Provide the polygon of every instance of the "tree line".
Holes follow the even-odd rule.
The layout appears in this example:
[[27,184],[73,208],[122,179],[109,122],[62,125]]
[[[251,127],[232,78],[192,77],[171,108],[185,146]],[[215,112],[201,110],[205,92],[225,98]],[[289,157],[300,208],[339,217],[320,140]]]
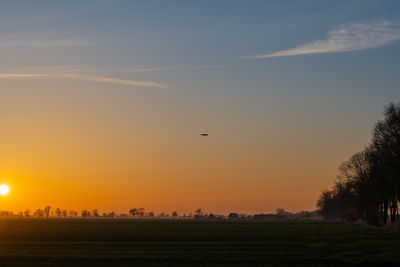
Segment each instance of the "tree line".
[[26,210],[22,212],[14,213],[10,211],[0,211],[0,217],[21,217],[54,218],[80,217],[87,218],[101,218],[99,217],[108,218],[122,217],[145,218],[176,218],[180,217],[185,218],[204,218],[209,216],[209,214],[203,212],[201,208],[195,210],[194,213],[184,214],[180,215],[178,211],[174,211],[170,214],[162,212],[156,215],[153,211],[146,211],[143,207],[129,209],[128,213],[122,213],[118,214],[113,211],[106,213],[100,213],[98,209],[89,210],[85,209],[80,212],[80,213],[74,210],[69,210],[58,208],[53,209],[48,205],[43,208],[35,209],[32,214],[31,210]]
[[[113,211],[106,213],[100,213],[98,209],[94,209],[90,210],[85,209],[79,212],[74,210],[69,210],[58,208],[53,208],[48,205],[43,208],[36,209],[32,213],[31,210],[26,210],[22,212],[15,213],[11,211],[0,211],[0,217],[25,217],[48,218],[69,218],[79,217],[88,218],[101,218],[99,217],[108,218],[124,217],[143,218],[164,218],[168,217],[175,218],[179,217],[179,215],[177,211],[174,211],[170,214],[163,212],[157,215],[152,211],[145,211],[145,209],[140,207],[138,208],[133,208],[128,211],[128,213],[121,213],[119,214]],[[192,213],[187,214],[189,215],[183,214],[181,217],[194,217]],[[201,209],[195,210],[195,214],[202,213]]]
[[370,143],[361,151],[353,155],[339,167],[339,174],[335,183],[332,189],[323,191],[317,202],[321,215],[328,219],[341,219],[350,222],[360,220],[372,225],[384,225],[390,222],[394,223],[399,221],[399,212],[398,208],[400,193],[400,103],[391,103],[384,108],[383,119],[377,121],[374,126]]
[[260,219],[321,219],[320,214],[318,210],[312,211],[301,211],[293,213],[280,208],[276,209],[276,214],[268,213],[255,214],[251,215],[232,212],[228,215],[224,215],[204,212],[202,208],[198,208],[192,213],[184,214],[186,213],[180,214],[176,211],[171,212],[170,214],[162,212],[156,215],[153,211],[147,211],[142,207],[129,209],[128,213],[117,213],[113,211],[111,212],[101,214],[97,209],[89,210],[85,209],[80,212],[73,210],[69,210],[57,208],[53,209],[49,205],[41,209],[36,209],[32,214],[29,209],[22,212],[14,213],[10,211],[0,211],[0,218],[127,218],[150,219],[199,219],[241,219],[239,220]]

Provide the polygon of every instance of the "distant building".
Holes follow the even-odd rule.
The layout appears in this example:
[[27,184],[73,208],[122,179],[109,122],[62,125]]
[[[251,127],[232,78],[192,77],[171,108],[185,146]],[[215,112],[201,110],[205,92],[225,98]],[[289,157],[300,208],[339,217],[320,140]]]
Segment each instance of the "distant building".
[[212,213],[211,212],[208,216],[208,219],[214,219],[217,217]]
[[254,215],[253,216],[253,220],[267,220],[276,219],[276,215],[274,214],[256,214]]
[[239,214],[239,218],[242,220],[247,220],[248,218],[249,217],[245,214]]
[[233,220],[235,220],[240,219],[239,215],[236,213],[231,213],[228,215],[228,219]]
[[322,219],[321,215],[318,209],[314,211],[305,211],[297,212],[294,216],[295,219],[311,219],[315,220],[318,219]]

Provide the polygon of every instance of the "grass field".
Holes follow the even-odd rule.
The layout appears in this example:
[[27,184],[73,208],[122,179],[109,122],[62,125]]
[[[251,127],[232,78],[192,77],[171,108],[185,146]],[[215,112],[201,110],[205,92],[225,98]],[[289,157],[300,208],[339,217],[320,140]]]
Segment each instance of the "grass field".
[[238,265],[249,266],[272,265],[278,266],[287,265],[320,266],[357,265],[373,265],[392,266],[400,264],[400,232],[368,228],[363,226],[323,222],[312,222],[270,221],[266,222],[246,221],[210,221],[156,220],[152,221],[134,220],[114,220],[102,219],[98,220],[82,219],[1,219],[0,224],[0,266],[47,266],[52,265],[75,266],[130,266],[179,265],[183,266]]

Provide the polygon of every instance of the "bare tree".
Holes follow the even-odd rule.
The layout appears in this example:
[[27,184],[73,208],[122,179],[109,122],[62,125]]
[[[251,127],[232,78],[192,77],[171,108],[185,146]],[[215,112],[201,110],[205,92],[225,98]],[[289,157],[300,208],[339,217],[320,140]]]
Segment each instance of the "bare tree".
[[195,213],[195,218],[201,218],[204,214],[202,209],[200,208],[196,210]]
[[391,222],[399,221],[400,183],[400,104],[392,103],[384,108],[384,118],[376,123],[374,127],[371,143],[362,151],[353,155],[349,160],[345,162],[340,166],[338,179],[331,191],[324,191],[317,203],[322,215],[326,218],[330,219],[335,218],[340,218],[347,221],[352,221],[360,219],[372,225],[387,224],[389,217]]
[[38,209],[34,212],[34,216],[38,217],[42,217],[46,214],[44,210],[40,209]]
[[49,205],[44,208],[44,212],[47,218],[49,217],[51,207]]
[[62,210],[60,208],[56,208],[55,211],[55,215],[56,213],[57,217],[60,217],[62,214]]
[[76,217],[77,216],[77,212],[73,210],[70,210],[68,213],[70,217]]
[[138,215],[139,217],[143,217],[145,215],[144,208],[138,208]]
[[134,217],[138,215],[139,214],[139,210],[137,208],[133,208],[129,210],[129,214]]
[[82,210],[81,212],[81,216],[87,218],[85,217],[90,217],[91,216],[90,212],[86,210]]
[[98,210],[97,209],[93,209],[92,212],[93,216],[96,217],[96,218],[100,216]]

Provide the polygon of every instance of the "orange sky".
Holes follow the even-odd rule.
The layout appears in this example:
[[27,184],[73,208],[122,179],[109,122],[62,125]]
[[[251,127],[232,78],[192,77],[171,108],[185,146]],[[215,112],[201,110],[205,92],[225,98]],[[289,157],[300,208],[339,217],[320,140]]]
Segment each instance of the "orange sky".
[[[102,211],[128,212],[132,207],[144,207],[147,211],[188,213],[200,208],[208,212],[270,213],[281,207],[290,211],[313,210],[320,192],[332,186],[340,164],[368,144],[373,124],[380,118],[384,106],[400,98],[400,41],[399,5],[397,1],[333,1],[322,4],[316,0],[307,1],[303,4],[281,1],[119,1],[38,1],[5,1],[0,10],[0,182],[10,185],[10,194],[0,198],[0,210],[24,211],[47,206],[78,210],[96,208]],[[200,137],[201,132],[209,132],[209,137]]]
[[[102,211],[126,212],[132,207],[141,207],[157,212],[177,210],[181,213],[189,213],[200,207],[207,211],[226,213],[233,211],[248,213],[261,212],[271,212],[280,207],[290,210],[314,209],[317,197],[321,190],[330,186],[336,175],[337,166],[342,160],[361,140],[346,148],[336,146],[337,141],[328,142],[325,130],[321,128],[321,136],[311,140],[307,131],[298,130],[296,135],[290,129],[296,127],[295,122],[282,123],[280,127],[268,128],[261,120],[274,117],[254,117],[243,124],[231,119],[225,114],[219,114],[218,121],[210,114],[194,114],[193,119],[185,113],[180,113],[176,106],[168,107],[162,97],[166,92],[145,92],[140,94],[140,98],[156,102],[151,114],[146,113],[139,100],[135,106],[137,92],[117,91],[130,101],[121,101],[119,106],[111,106],[115,92],[106,92],[100,96],[93,96],[91,86],[86,84],[86,93],[71,92],[66,89],[74,84],[59,84],[56,91],[35,88],[35,94],[28,90],[19,90],[25,95],[22,102],[19,94],[9,94],[7,100],[1,99],[2,106],[9,114],[1,113],[3,126],[0,135],[0,182],[8,184],[12,190],[9,195],[1,199],[0,209],[18,211],[48,206],[79,210],[97,208]],[[202,123],[208,116],[211,120],[208,125],[209,137],[200,137]]]

